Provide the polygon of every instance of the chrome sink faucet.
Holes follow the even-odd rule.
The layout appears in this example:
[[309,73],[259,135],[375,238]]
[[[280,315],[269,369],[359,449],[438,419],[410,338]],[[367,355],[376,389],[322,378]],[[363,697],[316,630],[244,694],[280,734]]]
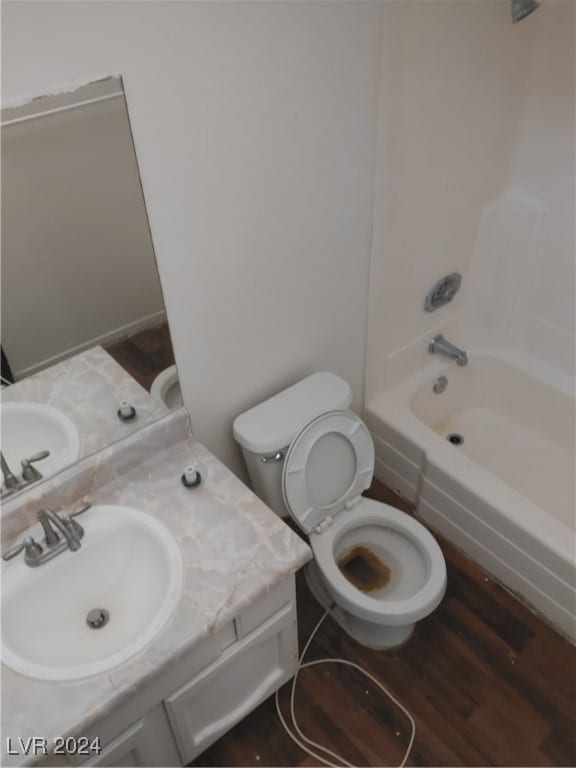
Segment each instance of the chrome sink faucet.
[[0,457],[2,476],[3,474],[4,485],[7,491],[12,491],[17,490],[20,486],[20,482],[18,478],[14,475],[9,466],[1,450],[0,452]]
[[428,351],[431,354],[441,354],[455,361],[457,365],[462,367],[468,365],[468,357],[466,352],[447,341],[442,334],[438,334],[429,342]]
[[24,550],[24,558],[26,565],[33,567],[40,566],[65,550],[77,551],[81,546],[81,540],[84,535],[84,529],[73,518],[88,510],[92,505],[88,503],[69,515],[60,515],[50,509],[42,508],[38,511],[38,521],[42,527],[44,533],[44,537],[41,544],[37,542],[30,536],[26,536],[23,540],[7,550],[1,557],[5,560],[10,560]]
[[81,526],[70,517],[66,518],[61,518],[58,514],[47,508],[41,508],[38,512],[38,520],[42,526],[45,536],[44,541],[49,548],[57,545],[61,538],[65,541],[66,547],[72,551],[77,551],[81,546],[81,539],[84,532]]
[[1,469],[4,483],[4,487],[2,491],[2,497],[8,496],[36,481],[43,479],[43,475],[31,464],[37,462],[46,458],[51,454],[47,449],[21,461],[21,476],[19,477],[14,474],[10,468],[2,452],[0,450],[0,457]]

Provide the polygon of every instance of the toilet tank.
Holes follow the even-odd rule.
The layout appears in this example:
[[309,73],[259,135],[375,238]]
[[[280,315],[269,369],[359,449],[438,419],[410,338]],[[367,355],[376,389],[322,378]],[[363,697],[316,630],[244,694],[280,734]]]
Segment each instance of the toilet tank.
[[286,453],[292,441],[302,428],[319,415],[332,410],[348,409],[353,395],[347,382],[330,372],[319,372],[311,375],[238,416],[234,421],[233,433],[236,440],[241,446],[254,492],[274,511],[283,518],[289,514],[283,500],[282,489],[282,472]]

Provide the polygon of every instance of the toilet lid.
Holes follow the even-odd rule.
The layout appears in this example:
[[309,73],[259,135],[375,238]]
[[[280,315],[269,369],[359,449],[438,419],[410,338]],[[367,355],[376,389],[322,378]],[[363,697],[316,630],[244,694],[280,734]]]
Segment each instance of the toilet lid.
[[360,418],[350,411],[331,411],[312,420],[301,430],[293,441],[286,456],[282,476],[283,499],[293,518],[305,532],[310,533],[324,520],[351,506],[371,482],[374,466],[374,447],[370,433]]

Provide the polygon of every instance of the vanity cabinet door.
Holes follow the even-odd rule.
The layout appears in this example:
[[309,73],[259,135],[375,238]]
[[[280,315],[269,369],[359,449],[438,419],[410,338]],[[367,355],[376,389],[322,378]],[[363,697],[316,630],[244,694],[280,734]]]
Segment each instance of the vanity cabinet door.
[[181,766],[182,762],[170,727],[163,706],[159,705],[143,718],[139,720],[124,731],[104,748],[101,754],[85,763],[84,766],[108,766],[112,767],[131,766]]
[[184,763],[188,763],[246,715],[294,674],[297,662],[297,637],[295,604],[291,601],[273,616],[223,654],[220,658],[165,700],[165,705]]

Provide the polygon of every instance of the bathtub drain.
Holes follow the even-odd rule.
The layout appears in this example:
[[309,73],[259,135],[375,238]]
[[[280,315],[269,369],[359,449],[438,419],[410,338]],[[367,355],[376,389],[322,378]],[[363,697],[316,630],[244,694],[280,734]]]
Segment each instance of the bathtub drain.
[[464,438],[461,434],[457,433],[452,433],[448,435],[447,439],[454,445],[462,445],[464,442]]

